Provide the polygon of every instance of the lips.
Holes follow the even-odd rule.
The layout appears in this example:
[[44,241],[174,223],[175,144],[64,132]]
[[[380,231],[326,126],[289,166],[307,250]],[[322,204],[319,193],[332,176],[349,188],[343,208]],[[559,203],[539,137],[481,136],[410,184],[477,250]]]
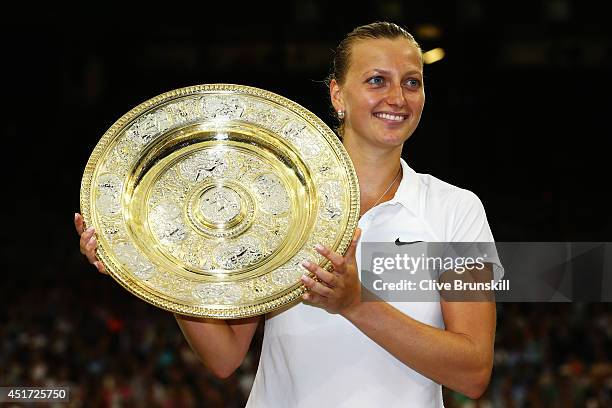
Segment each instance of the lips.
[[378,112],[373,114],[378,118],[390,121],[397,122],[401,122],[405,120],[408,116],[407,114],[399,113]]

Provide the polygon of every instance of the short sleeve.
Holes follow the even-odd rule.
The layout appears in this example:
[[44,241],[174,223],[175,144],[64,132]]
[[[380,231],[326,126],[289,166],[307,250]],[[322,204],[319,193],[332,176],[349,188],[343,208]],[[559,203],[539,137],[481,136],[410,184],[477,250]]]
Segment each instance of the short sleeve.
[[[477,195],[470,191],[461,189],[458,193],[453,205],[452,217],[449,242],[483,242],[490,243],[494,242],[493,234],[488,223],[484,207]],[[504,269],[499,258],[495,245],[486,245],[487,248],[485,262],[489,262],[493,264],[494,281],[497,281],[501,279],[504,273]]]

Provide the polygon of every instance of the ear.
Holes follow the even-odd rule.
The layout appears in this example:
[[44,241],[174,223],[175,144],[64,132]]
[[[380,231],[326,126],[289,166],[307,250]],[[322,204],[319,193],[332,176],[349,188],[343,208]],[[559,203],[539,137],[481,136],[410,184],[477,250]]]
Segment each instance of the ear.
[[345,110],[344,103],[342,98],[340,86],[334,78],[330,82],[329,86],[331,103],[336,111],[342,110],[343,111]]

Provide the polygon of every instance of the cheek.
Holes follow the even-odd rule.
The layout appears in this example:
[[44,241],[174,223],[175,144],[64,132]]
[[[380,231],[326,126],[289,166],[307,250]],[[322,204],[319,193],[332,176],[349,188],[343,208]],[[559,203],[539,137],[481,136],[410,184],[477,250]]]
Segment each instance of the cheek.
[[374,95],[370,95],[362,93],[358,94],[349,94],[347,108],[356,113],[359,113],[360,116],[366,113],[366,111],[372,110],[378,102]]
[[420,115],[423,110],[425,101],[425,97],[424,93],[418,93],[420,94],[416,94],[410,99],[410,103],[412,110]]

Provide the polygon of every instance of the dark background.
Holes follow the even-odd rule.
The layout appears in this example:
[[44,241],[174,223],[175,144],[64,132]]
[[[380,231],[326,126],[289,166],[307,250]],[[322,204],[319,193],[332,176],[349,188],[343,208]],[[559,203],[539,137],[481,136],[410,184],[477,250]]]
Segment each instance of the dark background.
[[[80,181],[88,156],[106,128],[134,106],[165,91],[189,85],[220,82],[250,85],[273,91],[301,104],[333,126],[325,84],[335,45],[355,26],[379,20],[396,21],[414,34],[424,51],[442,46],[447,57],[425,68],[426,107],[418,129],[405,146],[404,156],[414,169],[476,192],[483,202],[497,241],[611,241],[612,219],[609,214],[609,99],[612,50],[610,22],[598,3],[567,0],[492,2],[477,0],[421,2],[381,1],[364,5],[302,0],[280,6],[274,3],[206,5],[195,8],[182,4],[158,6],[157,12],[108,8],[27,10],[2,17],[4,114],[0,122],[4,144],[4,213],[7,226],[1,251],[5,275],[0,292],[2,303],[0,334],[0,385],[41,384],[50,381],[71,383],[80,395],[73,404],[106,406],[113,398],[131,406],[163,405],[161,401],[206,406],[242,406],[257,362],[257,337],[245,367],[226,382],[216,380],[192,358],[172,316],[132,297],[109,278],[98,274],[80,256],[72,219],[79,206]],[[601,406],[610,403],[612,316],[610,304],[499,304],[495,370],[486,399],[502,406],[559,406],[594,401]],[[463,397],[447,392],[446,407],[461,406]]]

